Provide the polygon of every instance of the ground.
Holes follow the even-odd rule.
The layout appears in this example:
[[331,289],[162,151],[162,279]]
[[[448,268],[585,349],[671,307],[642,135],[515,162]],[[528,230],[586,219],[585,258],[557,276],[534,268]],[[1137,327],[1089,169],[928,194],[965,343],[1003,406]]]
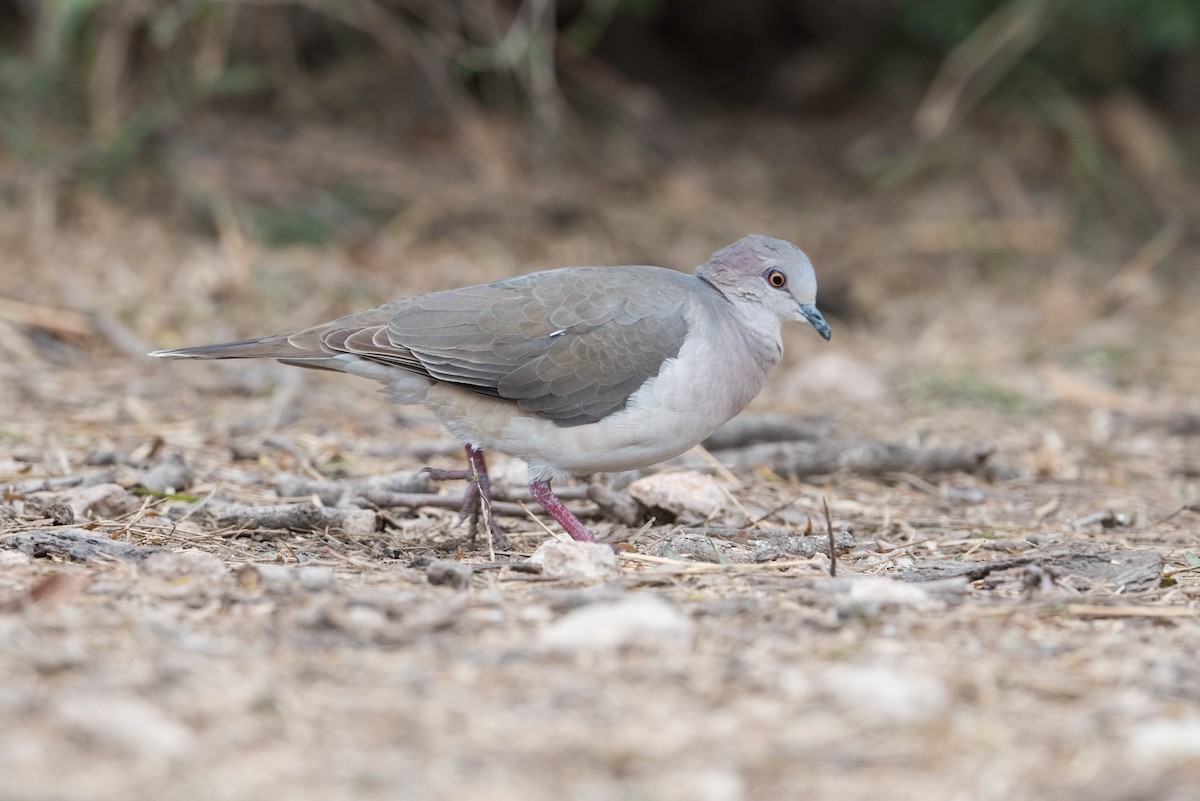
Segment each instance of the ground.
[[[936,171],[890,190],[856,193],[855,161],[880,144],[877,133],[845,138],[836,163],[787,120],[761,120],[703,161],[682,160],[640,178],[592,185],[567,173],[474,193],[420,163],[391,175],[416,200],[365,242],[271,249],[246,234],[233,205],[214,236],[169,216],[35,184],[0,223],[7,261],[24,280],[3,290],[27,305],[0,306],[0,721],[0,799],[292,798],[635,799],[1193,799],[1200,793],[1200,673],[1194,654],[1200,605],[1200,435],[1196,239],[1171,222],[1137,236],[1077,232],[1075,197],[1040,174],[1036,154],[965,134],[934,159]],[[764,464],[726,468],[727,452],[693,453],[664,470],[706,475],[721,490],[704,523],[737,528],[730,539],[680,540],[661,519],[647,530],[593,517],[596,532],[619,545],[617,574],[563,578],[511,569],[553,536],[531,515],[501,515],[512,550],[469,549],[451,508],[386,508],[363,529],[284,530],[222,523],[221,504],[277,505],[280,476],[341,480],[460,466],[458,445],[421,410],[391,408],[368,382],[268,365],[165,363],[140,357],[146,350],[295,328],[396,296],[563,264],[651,261],[689,270],[717,247],[751,230],[793,238],[813,256],[835,334],[829,344],[799,327],[786,333],[787,356],[750,413],[783,413],[810,430],[807,441],[843,455],[875,442],[917,449],[979,447],[986,460],[951,472],[848,467],[809,476]],[[825,501],[835,533],[852,536],[831,578],[827,551],[761,554],[764,539],[826,533]],[[493,471],[509,497],[521,498],[521,467],[497,458]],[[439,585],[429,579],[455,559],[477,568]],[[225,158],[259,152],[235,135]],[[427,492],[459,493],[453,481]]]

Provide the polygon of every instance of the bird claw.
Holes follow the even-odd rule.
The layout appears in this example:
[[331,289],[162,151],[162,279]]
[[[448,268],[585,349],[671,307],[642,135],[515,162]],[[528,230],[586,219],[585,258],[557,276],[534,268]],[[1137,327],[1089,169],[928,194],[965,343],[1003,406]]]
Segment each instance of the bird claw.
[[471,474],[469,470],[451,470],[435,468],[426,466],[421,468],[420,472],[426,474],[430,479],[435,481],[450,480],[471,480]]
[[491,496],[490,483],[482,452],[467,444],[465,451],[471,468],[466,470],[449,470],[425,467],[423,471],[433,480],[464,480],[468,482],[457,520],[456,525],[469,521],[469,532],[466,543],[468,547],[473,549],[476,545],[480,519],[486,519],[493,547],[499,550],[507,550],[510,546],[509,540],[499,527],[491,513]]

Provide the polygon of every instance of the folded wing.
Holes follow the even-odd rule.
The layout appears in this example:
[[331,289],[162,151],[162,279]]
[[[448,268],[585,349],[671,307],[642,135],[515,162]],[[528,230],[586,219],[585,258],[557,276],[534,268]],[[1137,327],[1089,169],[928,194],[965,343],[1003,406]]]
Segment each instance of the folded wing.
[[498,282],[401,300],[293,334],[155,354],[183,358],[273,358],[297,366],[341,370],[343,354],[414,372],[473,392],[514,400],[521,408],[567,426],[594,422],[623,409],[631,396],[681,350],[688,328],[686,305],[700,280],[667,269],[647,267],[555,269]]

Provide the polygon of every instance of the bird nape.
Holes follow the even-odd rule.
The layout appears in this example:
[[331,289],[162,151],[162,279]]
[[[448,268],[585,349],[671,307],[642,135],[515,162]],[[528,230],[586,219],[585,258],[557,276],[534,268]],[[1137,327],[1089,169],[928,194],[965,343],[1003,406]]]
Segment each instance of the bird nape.
[[[469,479],[462,517],[471,519],[471,543],[481,516],[491,499],[484,452],[496,449],[526,462],[531,495],[577,541],[596,540],[552,491],[550,482],[572,476],[644,468],[689,450],[744,408],[755,397],[782,354],[781,326],[785,321],[806,322],[828,341],[831,331],[816,305],[817,278],[805,253],[787,241],[752,234],[719,250],[692,275],[654,266],[579,267],[550,270],[479,285],[402,299],[297,332],[244,341],[153,352],[151,356],[182,359],[272,358],[289,365],[338,371],[382,381],[395,403],[425,405],[465,444],[469,471],[442,474]],[[502,537],[493,522],[490,534]]]

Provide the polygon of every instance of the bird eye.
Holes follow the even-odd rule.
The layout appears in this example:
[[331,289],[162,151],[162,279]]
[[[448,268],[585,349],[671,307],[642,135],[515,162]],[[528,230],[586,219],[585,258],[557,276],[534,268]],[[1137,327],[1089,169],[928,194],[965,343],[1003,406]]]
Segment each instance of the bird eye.
[[787,278],[785,274],[779,270],[775,269],[769,269],[766,274],[765,277],[768,283],[773,287],[779,289],[783,288],[787,282]]

